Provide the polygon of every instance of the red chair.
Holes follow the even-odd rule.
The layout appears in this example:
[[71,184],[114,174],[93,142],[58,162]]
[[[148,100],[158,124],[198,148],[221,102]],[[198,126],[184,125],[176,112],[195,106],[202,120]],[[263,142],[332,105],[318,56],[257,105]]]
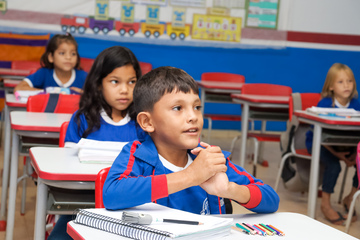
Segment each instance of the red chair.
[[152,69],[152,64],[144,62],[139,62],[140,67],[142,72],[142,76],[143,75],[151,71]]
[[103,186],[105,182],[107,176],[110,169],[110,167],[108,167],[99,171],[99,172],[97,175],[97,177],[95,183],[95,208],[104,208],[102,194],[103,196]]
[[84,58],[80,58],[80,66],[84,71],[89,72],[94,62],[94,59]]
[[30,70],[32,74],[33,73],[38,70],[41,66],[39,61],[12,61],[11,65],[11,69],[24,70]]
[[[291,87],[286,86],[282,85],[270,84],[257,83],[253,84],[245,84],[241,89],[242,94],[264,95],[271,96],[290,96],[292,92]],[[261,129],[262,129],[260,133],[254,132],[248,132],[247,138],[253,141],[254,145],[254,152],[253,165],[254,163],[253,173],[254,177],[256,174],[256,165],[258,161],[259,143],[260,142],[268,141],[273,142],[280,142],[280,134],[273,134],[265,133],[266,129],[266,121],[262,120],[262,125]],[[269,110],[262,108],[250,108],[249,115],[251,120],[256,120],[256,114],[272,111],[270,108]],[[268,161],[263,161],[262,163],[263,167],[268,165]],[[274,116],[275,118],[269,120],[277,120],[275,115]],[[279,114],[288,114],[286,109],[286,112]],[[237,137],[232,142],[236,141]]]
[[82,96],[75,94],[68,94],[70,95],[62,94],[38,94],[40,95],[29,96],[27,103],[27,111],[32,112],[43,112],[64,113],[68,113],[72,114],[78,109],[79,105],[80,97]]
[[311,156],[308,152],[305,145],[306,132],[310,129],[310,126],[311,125],[299,122],[294,114],[295,110],[305,110],[313,106],[316,106],[319,101],[321,97],[320,93],[293,93],[289,101],[289,121],[287,125],[287,129],[284,137],[292,136],[288,141],[284,148],[275,184],[274,190],[277,191],[278,187],[286,160],[291,157],[295,157],[303,159],[311,160]]
[[[206,81],[215,81],[234,82],[245,83],[245,77],[242,75],[229,73],[215,72],[206,72],[201,75],[201,80]],[[212,126],[212,121],[214,120],[227,121],[237,121],[237,122],[241,121],[241,116],[228,114],[210,114],[204,113],[204,118],[208,120],[208,143],[210,143],[211,134]]]
[[65,139],[66,133],[69,123],[69,121],[64,122],[61,126],[60,130],[59,143],[59,147],[64,147],[65,143]]

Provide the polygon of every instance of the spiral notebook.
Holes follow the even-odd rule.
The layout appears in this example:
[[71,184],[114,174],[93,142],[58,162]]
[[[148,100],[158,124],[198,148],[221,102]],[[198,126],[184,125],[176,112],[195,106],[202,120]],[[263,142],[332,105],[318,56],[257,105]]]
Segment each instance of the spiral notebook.
[[139,213],[149,214],[157,218],[169,218],[173,219],[198,221],[204,224],[200,225],[192,225],[168,223],[153,223],[149,225],[140,225],[128,223],[121,220],[122,215],[122,211],[108,211],[104,209],[83,209],[79,210],[73,223],[84,225],[104,231],[133,239],[148,240],[154,240],[179,239],[204,239],[208,240],[212,238],[218,238],[230,234],[231,226],[233,218],[223,218],[206,215],[199,215],[179,210],[173,209],[152,203],[148,203],[134,208],[126,209],[126,211],[133,211]]

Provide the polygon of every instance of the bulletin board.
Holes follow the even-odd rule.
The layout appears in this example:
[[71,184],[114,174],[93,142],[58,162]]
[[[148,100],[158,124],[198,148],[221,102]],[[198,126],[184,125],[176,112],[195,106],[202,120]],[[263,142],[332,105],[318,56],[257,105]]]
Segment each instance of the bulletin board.
[[247,0],[246,7],[247,10],[246,13],[245,27],[261,28],[272,29],[277,29],[277,23],[278,19],[279,11],[280,0]]

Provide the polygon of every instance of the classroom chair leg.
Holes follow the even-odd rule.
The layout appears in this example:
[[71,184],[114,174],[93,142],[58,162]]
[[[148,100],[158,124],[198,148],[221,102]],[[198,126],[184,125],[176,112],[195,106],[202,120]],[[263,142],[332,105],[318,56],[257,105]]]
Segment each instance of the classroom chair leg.
[[360,194],[360,190],[357,190],[357,191],[354,195],[349,209],[348,216],[351,216],[347,218],[345,228],[345,232],[348,233],[349,231],[349,226],[350,228],[351,221],[353,214],[355,206],[356,200]]
[[344,189],[345,184],[348,170],[348,168],[346,165],[345,168],[343,178],[341,187],[338,200],[338,202],[340,205],[342,200]]

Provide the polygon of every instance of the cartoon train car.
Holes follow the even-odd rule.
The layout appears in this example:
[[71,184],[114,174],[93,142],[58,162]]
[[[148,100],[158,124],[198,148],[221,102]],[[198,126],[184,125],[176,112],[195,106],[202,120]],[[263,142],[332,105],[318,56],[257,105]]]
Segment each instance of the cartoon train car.
[[159,22],[159,24],[150,24],[145,22],[141,22],[141,32],[148,38],[152,35],[154,35],[155,38],[157,38],[161,35],[165,33],[166,31],[165,26],[167,25],[163,22]]
[[140,23],[136,22],[130,23],[126,23],[119,21],[115,21],[115,30],[119,32],[121,36],[123,36],[128,32],[130,36],[132,36],[139,31],[140,25]]
[[71,33],[75,33],[77,29],[80,34],[86,33],[85,32],[85,31],[88,27],[89,29],[89,20],[87,16],[74,16],[66,15],[61,18],[61,27],[63,32],[65,32],[69,29]]
[[183,40],[188,36],[191,34],[191,24],[185,24],[185,26],[173,26],[172,23],[167,23],[167,33],[173,41],[174,40],[178,37],[182,40]]
[[98,20],[93,17],[89,17],[89,28],[91,28],[95,34],[97,34],[101,31],[105,34],[106,34],[110,31],[113,30],[114,26],[114,19],[102,20]]

